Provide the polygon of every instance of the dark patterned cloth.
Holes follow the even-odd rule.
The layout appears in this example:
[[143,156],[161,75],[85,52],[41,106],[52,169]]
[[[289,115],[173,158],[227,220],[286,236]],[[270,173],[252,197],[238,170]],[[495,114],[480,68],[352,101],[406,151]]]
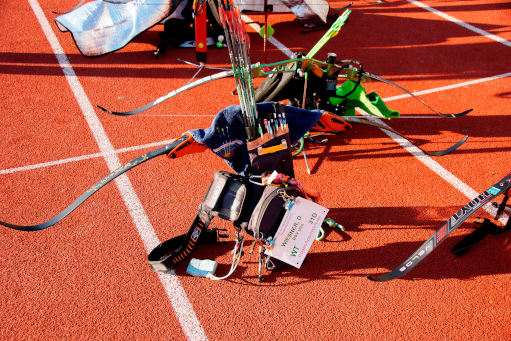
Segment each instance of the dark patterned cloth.
[[[246,143],[247,136],[240,105],[232,105],[218,112],[210,127],[206,129],[194,129],[189,132],[197,142],[204,144],[209,148],[217,155],[223,158],[226,162],[237,174],[244,175],[244,172],[248,170],[250,165]],[[290,134],[290,139],[292,144],[296,142],[307,132],[313,127],[322,115],[323,110],[308,110],[286,106],[285,111],[286,121],[288,125]],[[259,114],[274,112],[273,103],[261,103],[257,105],[257,110]]]

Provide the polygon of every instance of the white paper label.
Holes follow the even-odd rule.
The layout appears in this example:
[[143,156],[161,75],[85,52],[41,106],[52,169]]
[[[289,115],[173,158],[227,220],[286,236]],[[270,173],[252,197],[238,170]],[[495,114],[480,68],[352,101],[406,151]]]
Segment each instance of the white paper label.
[[271,256],[287,263],[297,268],[300,268],[329,210],[319,205],[304,198],[297,197],[291,210],[286,212],[275,236],[276,241],[272,250],[266,250],[265,254]]

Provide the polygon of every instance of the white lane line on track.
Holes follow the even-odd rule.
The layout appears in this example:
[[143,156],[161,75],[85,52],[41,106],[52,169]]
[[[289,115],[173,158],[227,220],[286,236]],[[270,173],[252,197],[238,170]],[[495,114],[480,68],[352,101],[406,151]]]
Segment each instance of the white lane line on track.
[[[416,96],[438,92],[457,88],[476,84],[495,80],[507,77],[511,77],[511,72],[507,73],[494,76],[483,78],[465,82],[450,85],[431,89],[419,91],[412,93]],[[405,98],[412,97],[408,94],[402,94],[404,95],[399,95],[386,98],[382,99],[386,102]]]
[[[122,165],[107,135],[73,69],[58,40],[44,14],[37,0],[28,0],[57,59],[91,130],[110,171],[114,170]],[[188,340],[207,340],[205,333],[181,284],[178,277],[173,270],[165,274],[157,273],[159,278],[165,290],[185,335]],[[114,180],[142,240],[147,252],[149,252],[160,243],[144,209],[140,209],[142,205],[127,175],[123,174]]]
[[53,161],[20,167],[13,168],[2,170],[0,170],[0,174],[6,174],[18,172],[31,170],[39,168],[49,167],[63,164],[67,163],[81,161],[101,157],[106,157],[107,155],[116,154],[154,147],[158,147],[164,145],[169,144],[174,140],[168,140],[149,144],[136,146],[114,150],[110,152],[104,153],[97,153],[85,155]]
[[511,48],[511,42],[497,36],[493,34],[487,32],[472,25],[466,23],[460,20],[438,10],[415,0],[406,0],[409,2],[417,6],[433,13],[447,20],[457,24],[463,27],[476,33],[484,36],[495,41],[505,45]]

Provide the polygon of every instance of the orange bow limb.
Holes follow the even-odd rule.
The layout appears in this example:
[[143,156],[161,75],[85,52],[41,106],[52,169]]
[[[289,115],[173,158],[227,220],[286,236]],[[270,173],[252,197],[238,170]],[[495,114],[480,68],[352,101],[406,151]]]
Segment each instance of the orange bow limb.
[[337,131],[346,131],[352,128],[352,127],[349,123],[330,113],[325,110],[322,115],[316,124],[311,130],[318,131],[326,132]]
[[208,147],[195,141],[190,133],[186,132],[179,138],[183,141],[179,145],[169,152],[168,157],[174,159],[186,155],[196,153],[203,152],[209,149]]

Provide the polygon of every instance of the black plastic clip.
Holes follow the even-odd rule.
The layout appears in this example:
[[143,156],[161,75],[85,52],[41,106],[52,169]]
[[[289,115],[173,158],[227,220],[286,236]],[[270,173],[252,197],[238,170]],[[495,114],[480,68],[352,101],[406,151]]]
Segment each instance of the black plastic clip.
[[[473,226],[476,230],[469,234],[450,250],[459,257],[467,251],[473,246],[482,241],[486,236],[489,233],[495,236],[507,231],[511,230],[511,223],[508,222],[506,226],[502,228],[493,223],[488,219],[484,217],[483,222],[476,222],[474,223],[480,225],[480,227]],[[481,219],[481,217],[477,217],[477,219]]]
[[224,231],[228,231],[227,229],[211,228],[206,229],[206,233],[201,241],[201,242],[211,244],[223,243],[227,242],[224,240],[219,239],[221,238],[227,238],[230,236],[227,234],[222,234],[220,233]]
[[499,220],[501,217],[506,207],[507,202],[511,194],[509,188],[508,188],[504,194],[504,197],[500,205],[497,206],[497,212],[495,218],[495,220]]

